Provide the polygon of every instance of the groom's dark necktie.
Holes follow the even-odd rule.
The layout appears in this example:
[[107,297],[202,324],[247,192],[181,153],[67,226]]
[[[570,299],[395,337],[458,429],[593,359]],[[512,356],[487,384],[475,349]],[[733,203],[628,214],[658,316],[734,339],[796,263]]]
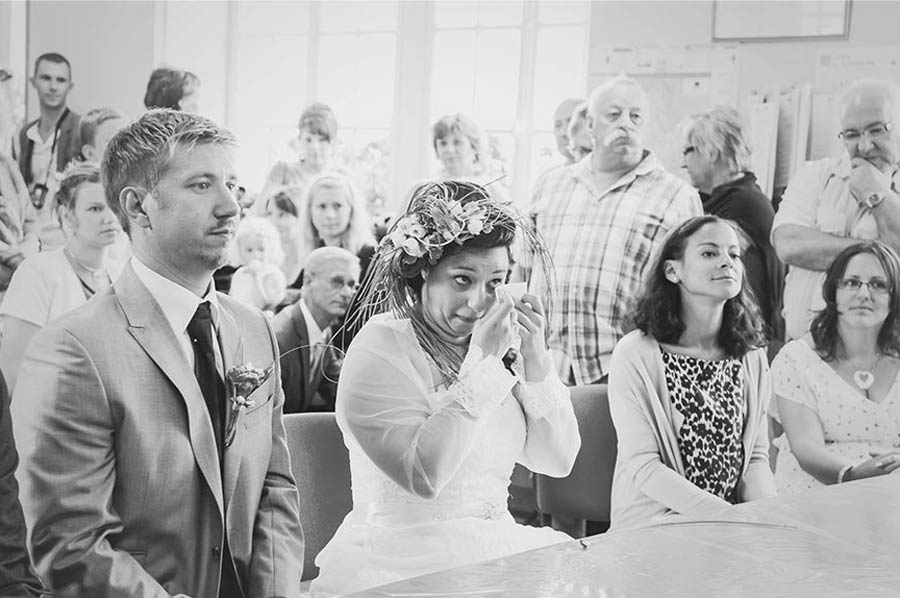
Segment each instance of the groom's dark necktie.
[[187,328],[194,352],[194,372],[200,387],[211,418],[217,449],[221,464],[223,455],[223,434],[225,422],[224,414],[225,402],[225,388],[216,366],[210,304],[207,300],[199,305]]
[[[223,434],[225,426],[225,404],[226,400],[224,384],[216,365],[210,304],[207,300],[199,305],[187,328],[194,352],[194,372],[200,387],[212,421],[221,472],[224,464]],[[241,598],[240,585],[235,573],[226,531],[222,553],[222,565],[218,598]],[[223,527],[227,530],[227,524]]]

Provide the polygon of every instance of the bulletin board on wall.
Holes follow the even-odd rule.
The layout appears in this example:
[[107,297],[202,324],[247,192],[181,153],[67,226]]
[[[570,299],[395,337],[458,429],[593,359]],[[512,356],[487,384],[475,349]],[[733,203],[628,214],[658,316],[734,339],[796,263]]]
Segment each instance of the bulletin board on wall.
[[765,10],[761,10],[760,0],[713,0],[713,40],[740,40],[744,41],[805,38],[809,39],[820,38],[844,39],[848,37],[850,20],[850,0],[781,0],[765,3]]
[[604,48],[597,51],[602,60],[594,62],[588,79],[591,90],[614,76],[624,74],[637,80],[647,93],[650,113],[642,135],[647,148],[653,152],[669,172],[688,179],[682,168],[682,135],[679,125],[688,117],[717,105],[738,106],[738,48],[734,46],[697,45],[689,46],[650,48]]

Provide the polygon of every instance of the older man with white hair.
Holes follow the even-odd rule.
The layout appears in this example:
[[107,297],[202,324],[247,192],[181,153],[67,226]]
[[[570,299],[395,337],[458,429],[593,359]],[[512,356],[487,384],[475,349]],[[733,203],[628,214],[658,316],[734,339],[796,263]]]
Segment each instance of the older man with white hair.
[[298,302],[280,312],[272,322],[281,352],[282,386],[285,396],[284,413],[313,411],[334,411],[338,377],[343,362],[342,355],[331,343],[334,328],[346,314],[354,294],[360,274],[360,262],[356,255],[340,247],[321,247],[311,252],[304,263],[302,295]]
[[[638,289],[646,266],[667,232],[688,218],[703,213],[698,194],[689,184],[666,171],[652,152],[644,148],[641,133],[648,114],[647,95],[635,80],[619,76],[600,86],[591,93],[588,119],[595,146],[590,158],[549,174],[538,182],[534,195],[535,203],[544,207],[535,217],[536,225],[546,242],[556,268],[556,305],[551,316],[550,347],[561,377],[571,384],[586,384],[605,380],[613,347],[623,335],[628,304]],[[543,281],[531,280],[532,288],[539,288]]]
[[852,84],[842,98],[840,115],[841,125],[840,137],[847,151],[841,156],[812,162],[799,170],[790,182],[773,222],[772,239],[778,256],[790,266],[785,282],[784,313],[788,340],[806,335],[813,315],[824,307],[821,289],[825,271],[837,254],[850,245],[866,239],[877,239],[900,249],[900,130],[896,127],[900,118],[900,87],[889,81],[861,80]]

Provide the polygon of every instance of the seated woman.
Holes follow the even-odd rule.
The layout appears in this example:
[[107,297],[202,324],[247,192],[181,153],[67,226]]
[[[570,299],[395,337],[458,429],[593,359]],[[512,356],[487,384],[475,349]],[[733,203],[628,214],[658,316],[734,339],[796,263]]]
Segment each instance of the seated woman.
[[821,486],[887,474],[900,468],[900,306],[900,259],[892,249],[878,242],[863,242],[847,248],[837,256],[827,271],[822,291],[826,306],[813,321],[809,335],[785,344],[771,366],[776,409],[773,414],[784,427],[785,435],[776,440],[779,450],[776,471],[776,482],[780,492],[791,493]]
[[56,195],[57,213],[67,240],[62,248],[33,255],[22,262],[14,274],[0,308],[4,326],[3,341],[0,345],[0,367],[12,393],[24,350],[34,333],[53,319],[81,305],[97,292],[111,286],[121,271],[121,265],[109,259],[109,249],[121,233],[121,228],[115,215],[106,202],[97,166],[89,164],[73,164],[65,172]]
[[[373,229],[373,224],[363,204],[361,194],[349,178],[337,173],[322,173],[309,183],[301,211],[301,240],[300,259],[304,260],[316,248],[330,246],[343,248],[357,256],[360,260],[361,278],[365,276],[370,261],[375,252]],[[302,275],[291,284],[291,288],[300,288],[302,284]]]
[[703,516],[729,505],[775,495],[775,484],[768,460],[767,408],[771,394],[762,319],[747,292],[738,236],[733,224],[712,215],[689,219],[670,233],[652,264],[633,316],[636,328],[617,344],[611,359],[609,382],[610,411],[618,436],[618,453],[612,488],[611,530],[648,523],[670,514]]
[[303,192],[311,180],[323,172],[327,168],[333,157],[334,146],[337,142],[338,124],[335,114],[327,104],[318,102],[310,105],[302,113],[298,122],[299,135],[295,143],[298,154],[298,160],[292,163],[281,161],[276,163],[268,175],[261,194],[262,197],[269,197],[277,188],[286,186],[297,187]]
[[[555,476],[568,475],[581,444],[568,392],[555,373],[545,341],[545,314],[542,302],[533,294],[516,301],[502,287],[510,271],[510,248],[518,232],[527,233],[504,206],[491,199],[483,188],[471,183],[451,182],[420,187],[408,210],[385,237],[363,292],[366,313],[383,312],[368,320],[347,353],[338,386],[336,416],[350,454],[354,508],[315,561],[322,571],[311,587],[313,597],[342,594],[564,541],[569,537],[551,529],[519,526],[507,510],[507,490],[514,464],[519,461],[531,470]],[[517,354],[507,350],[520,343]]]
[[701,194],[705,213],[733,220],[739,227],[745,241],[743,260],[748,282],[760,308],[771,338],[784,339],[784,322],[781,314],[785,269],[770,241],[771,230],[775,212],[771,202],[757,185],[755,176],[751,171],[751,156],[749,144],[742,129],[739,116],[733,108],[719,107],[690,117],[684,127],[683,164],[693,184]]

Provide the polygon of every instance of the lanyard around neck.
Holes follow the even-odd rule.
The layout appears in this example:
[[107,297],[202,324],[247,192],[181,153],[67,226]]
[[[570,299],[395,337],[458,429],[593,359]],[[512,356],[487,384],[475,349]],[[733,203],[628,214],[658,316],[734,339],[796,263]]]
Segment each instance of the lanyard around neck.
[[44,183],[45,188],[49,181],[50,172],[53,168],[53,161],[61,128],[63,122],[69,114],[68,106],[57,120],[54,130],[53,140],[51,145],[50,156],[50,162],[46,171]]

